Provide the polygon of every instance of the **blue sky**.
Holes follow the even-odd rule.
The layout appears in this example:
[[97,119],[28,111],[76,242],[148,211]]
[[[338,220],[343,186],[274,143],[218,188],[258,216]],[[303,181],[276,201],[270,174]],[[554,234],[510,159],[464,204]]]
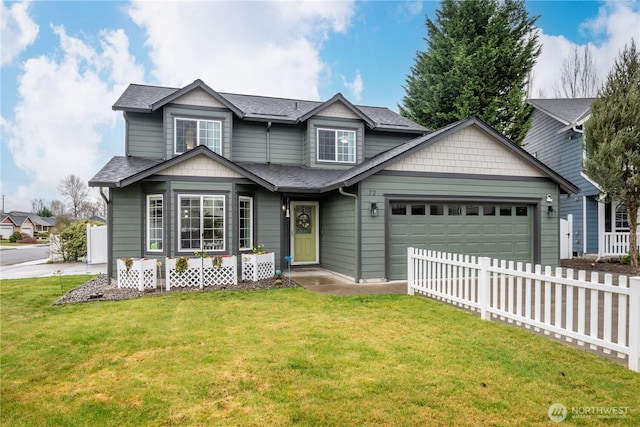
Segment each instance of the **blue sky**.
[[[430,1],[339,1],[245,2],[208,1],[190,2],[61,1],[12,2],[2,0],[1,69],[1,171],[0,190],[5,197],[5,210],[30,210],[32,199],[61,199],[56,187],[61,178],[72,173],[87,181],[113,156],[124,153],[124,124],[121,115],[110,108],[129,83],[137,83],[181,87],[199,78],[218,91],[307,99],[326,100],[339,91],[355,104],[383,106],[396,110],[404,95],[403,85],[418,50],[425,50],[425,17],[434,18],[440,2]],[[602,80],[620,49],[634,37],[640,42],[640,0],[627,1],[526,1],[529,14],[541,16],[537,21],[543,52],[534,71],[533,97],[553,97],[561,63],[574,46],[590,45]]]

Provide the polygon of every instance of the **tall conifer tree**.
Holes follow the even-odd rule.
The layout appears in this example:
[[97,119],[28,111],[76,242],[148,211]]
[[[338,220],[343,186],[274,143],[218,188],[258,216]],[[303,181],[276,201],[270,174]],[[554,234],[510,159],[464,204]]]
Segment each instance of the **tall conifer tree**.
[[540,52],[537,36],[534,25],[538,17],[530,17],[525,9],[523,0],[443,0],[435,20],[427,19],[427,50],[418,54],[404,87],[406,95],[399,106],[401,114],[431,129],[439,128],[472,115],[476,115],[515,142],[520,143],[528,130],[530,108],[526,103],[526,88],[529,75]]
[[640,204],[640,55],[633,40],[629,46],[625,45],[624,50],[616,60],[613,68],[608,75],[607,80],[599,92],[598,97],[591,105],[591,116],[585,125],[585,135],[587,154],[585,169],[589,177],[597,182],[610,200],[617,200],[625,202],[630,233],[629,240],[631,265],[638,269],[637,234],[637,217]]

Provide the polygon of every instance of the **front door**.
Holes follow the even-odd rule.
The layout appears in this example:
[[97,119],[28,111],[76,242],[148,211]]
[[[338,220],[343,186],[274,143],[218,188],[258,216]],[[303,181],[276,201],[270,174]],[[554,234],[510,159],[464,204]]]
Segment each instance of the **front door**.
[[293,256],[292,265],[310,264],[316,264],[319,262],[318,257],[319,248],[318,243],[318,202],[291,202],[291,241]]

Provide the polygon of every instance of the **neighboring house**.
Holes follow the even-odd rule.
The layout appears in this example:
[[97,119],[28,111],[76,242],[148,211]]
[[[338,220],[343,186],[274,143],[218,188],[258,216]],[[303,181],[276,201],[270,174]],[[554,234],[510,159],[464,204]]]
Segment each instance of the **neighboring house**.
[[597,183],[590,179],[584,171],[583,162],[586,155],[583,133],[584,124],[590,118],[590,108],[594,98],[579,98],[577,99],[532,99],[528,101],[534,108],[531,115],[532,125],[523,141],[523,147],[537,158],[570,181],[579,188],[579,192],[562,198],[560,202],[560,217],[564,219],[572,218],[571,242],[574,255],[580,256],[589,254],[601,257],[624,254],[628,253],[628,240],[629,230],[626,207],[621,201],[607,201]]
[[56,218],[52,217],[42,217],[36,214],[28,212],[16,211],[12,211],[8,214],[21,217],[28,217],[33,224],[34,228],[35,235],[38,235],[40,233],[54,233],[56,224]]
[[277,269],[287,267],[283,257],[292,255],[292,266],[318,266],[351,277],[355,282],[406,278],[407,246],[412,246],[554,265],[558,263],[558,220],[554,214],[561,193],[575,193],[578,188],[475,117],[432,132],[385,108],[354,105],[339,94],[324,102],[220,93],[198,80],[182,88],[130,85],[112,107],[123,112],[126,125],[125,155],[112,158],[88,183],[93,187],[101,187],[108,204],[108,272],[115,277],[115,259],[125,257],[189,256],[206,249],[210,255],[244,253],[259,244],[276,254]]
[[34,236],[35,225],[29,217],[24,215],[4,214],[0,220],[0,234],[3,239],[8,239],[15,232],[19,232],[30,236]]

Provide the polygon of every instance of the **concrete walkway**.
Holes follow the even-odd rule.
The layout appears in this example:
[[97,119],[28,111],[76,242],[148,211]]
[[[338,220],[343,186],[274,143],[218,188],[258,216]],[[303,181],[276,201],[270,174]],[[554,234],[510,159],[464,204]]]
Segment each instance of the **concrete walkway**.
[[[402,281],[363,283],[354,283],[352,279],[346,277],[323,269],[298,269],[290,271],[291,279],[299,285],[312,292],[328,294],[339,296],[345,296],[375,294],[407,294],[407,281]],[[288,272],[283,272],[285,276],[289,274]]]
[[[292,281],[312,292],[341,296],[375,294],[407,294],[407,281],[363,283],[354,283],[352,279],[346,277],[327,270],[313,268],[294,269],[290,273]],[[0,268],[0,279],[14,279],[48,277],[54,276],[58,270],[63,275],[87,275],[106,274],[107,264],[61,263],[49,263],[45,260],[38,260],[25,263],[6,266]],[[289,272],[284,272],[285,280]]]

